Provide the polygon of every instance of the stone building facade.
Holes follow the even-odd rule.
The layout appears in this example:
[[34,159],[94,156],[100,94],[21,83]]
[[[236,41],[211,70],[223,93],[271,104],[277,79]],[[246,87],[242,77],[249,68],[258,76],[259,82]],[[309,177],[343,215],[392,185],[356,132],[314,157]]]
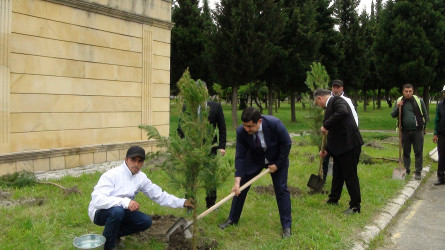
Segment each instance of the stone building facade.
[[155,125],[162,135],[168,135],[170,103],[169,97],[170,71],[171,11],[172,0],[4,0],[0,0],[0,175],[26,170],[35,172],[69,168],[85,165],[123,159],[129,146],[139,144],[149,151],[155,150],[143,131],[137,127],[142,124]]

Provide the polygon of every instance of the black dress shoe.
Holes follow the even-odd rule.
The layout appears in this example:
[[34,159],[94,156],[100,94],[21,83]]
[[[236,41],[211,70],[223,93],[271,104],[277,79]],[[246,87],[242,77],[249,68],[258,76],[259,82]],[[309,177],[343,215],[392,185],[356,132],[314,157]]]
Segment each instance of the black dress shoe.
[[344,211],[343,214],[349,215],[352,214],[360,213],[360,208],[352,207],[354,208],[350,208]]
[[338,205],[338,201],[330,200],[329,199],[326,203],[326,204],[331,205]]
[[435,182],[434,183],[435,186],[440,185],[444,185],[445,184],[445,180],[441,179],[443,180],[439,179]]
[[290,238],[292,234],[291,232],[291,228],[284,228],[283,231],[282,237],[283,239]]
[[218,228],[224,229],[231,225],[237,224],[236,223],[229,219],[228,218],[225,222],[217,226],[220,227]]
[[415,180],[421,180],[421,174],[419,173],[415,173]]

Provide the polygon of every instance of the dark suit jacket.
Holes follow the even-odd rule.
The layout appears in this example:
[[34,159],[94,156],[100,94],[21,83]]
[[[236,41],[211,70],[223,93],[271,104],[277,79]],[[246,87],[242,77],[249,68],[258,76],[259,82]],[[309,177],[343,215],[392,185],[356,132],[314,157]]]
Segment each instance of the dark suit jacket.
[[269,164],[276,164],[278,169],[287,168],[289,165],[289,161],[288,157],[291,147],[291,139],[283,123],[279,119],[272,116],[264,115],[262,117],[262,128],[267,148],[265,152],[261,149],[256,147],[254,142],[253,135],[249,135],[244,129],[242,125],[237,128],[236,154],[235,159],[235,169],[236,167],[235,176],[238,177],[243,177],[246,175],[255,173],[259,169],[265,167],[265,157],[269,162]]
[[[212,153],[215,154],[217,149],[225,149],[226,145],[226,128],[224,116],[221,104],[217,102],[212,101],[208,101],[207,104],[210,109],[209,112],[208,118],[209,122],[214,128],[218,127],[219,134],[218,139],[216,135],[215,136],[212,141],[212,143],[217,143],[219,137],[219,142],[217,147],[212,148]],[[180,123],[181,125],[181,120],[179,120],[177,131],[180,138],[184,138],[184,134],[181,128]],[[185,110],[185,105],[183,108],[183,113]]]
[[334,96],[329,99],[328,105],[325,111],[325,115],[323,125],[328,131],[327,141],[327,145],[325,148],[329,153],[335,157],[351,150],[364,144],[361,135],[353,117],[352,113],[348,104],[344,99],[338,96]]

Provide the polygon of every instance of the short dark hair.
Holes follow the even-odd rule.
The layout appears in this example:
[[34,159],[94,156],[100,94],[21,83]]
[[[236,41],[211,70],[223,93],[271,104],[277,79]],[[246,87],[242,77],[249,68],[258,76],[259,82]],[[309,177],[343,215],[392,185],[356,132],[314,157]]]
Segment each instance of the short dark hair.
[[256,108],[252,107],[248,107],[244,109],[241,115],[241,119],[243,122],[247,122],[251,121],[256,124],[257,123],[260,118],[261,120],[261,114]]
[[330,90],[322,89],[318,89],[314,91],[313,96],[314,99],[319,96],[331,95],[331,91]]
[[413,88],[413,85],[409,83],[407,83],[402,86],[402,90],[406,88]]

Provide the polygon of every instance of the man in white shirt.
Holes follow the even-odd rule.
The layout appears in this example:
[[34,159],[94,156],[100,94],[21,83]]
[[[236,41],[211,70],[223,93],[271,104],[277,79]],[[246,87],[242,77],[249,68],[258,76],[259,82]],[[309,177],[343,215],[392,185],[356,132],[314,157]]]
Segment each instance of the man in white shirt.
[[125,236],[148,229],[152,224],[152,219],[147,215],[139,211],[140,207],[139,203],[134,200],[139,191],[143,193],[149,198],[162,206],[167,206],[175,208],[188,207],[193,208],[193,200],[181,199],[164,191],[157,185],[153,183],[147,178],[146,174],[140,171],[143,165],[145,158],[145,150],[138,146],[133,146],[128,149],[124,163],[118,167],[109,170],[101,176],[91,195],[92,199],[89,205],[88,212],[90,218],[93,223],[100,226],[105,226],[103,233],[106,239],[104,249],[114,249],[121,236]]

